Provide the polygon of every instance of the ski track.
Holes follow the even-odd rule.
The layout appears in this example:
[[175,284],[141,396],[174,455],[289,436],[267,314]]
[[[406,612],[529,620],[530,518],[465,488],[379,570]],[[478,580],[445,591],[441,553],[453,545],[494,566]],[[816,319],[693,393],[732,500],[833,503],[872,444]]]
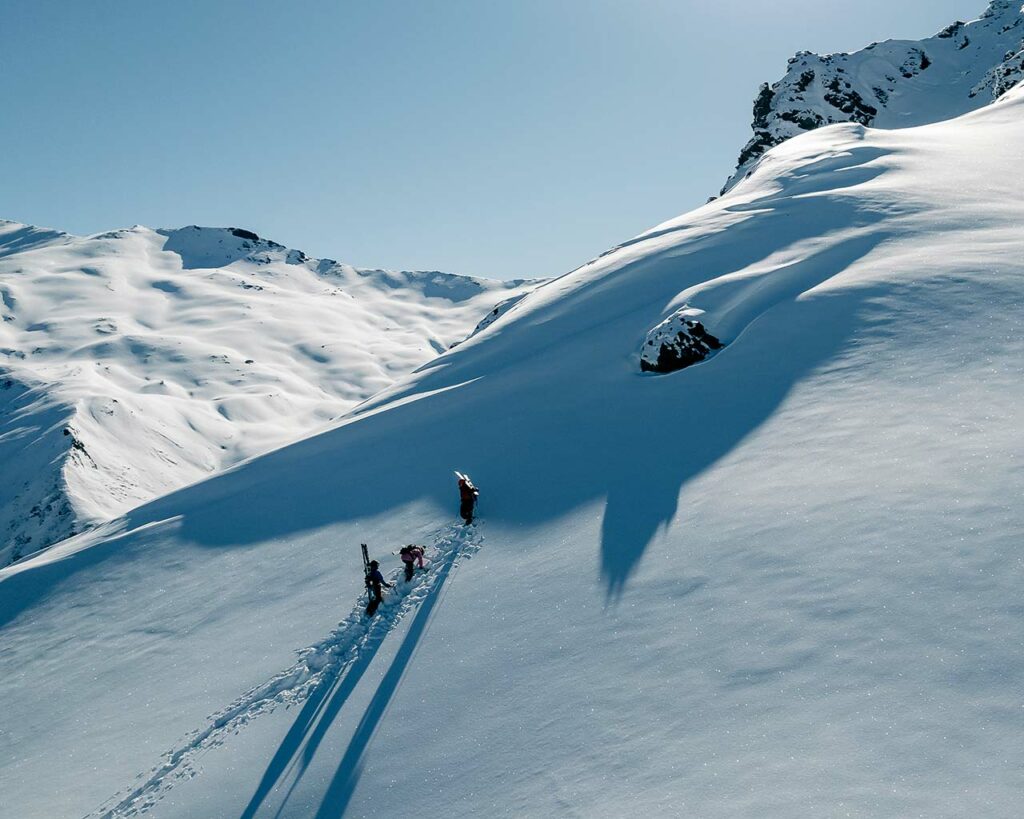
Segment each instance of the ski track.
[[454,572],[460,558],[469,557],[481,548],[482,537],[460,524],[452,524],[436,534],[429,554],[429,570],[424,573],[418,572],[408,584],[403,581],[404,569],[392,570],[387,579],[395,584],[395,591],[386,597],[373,618],[366,617],[362,599],[324,640],[300,650],[295,664],[245,693],[226,708],[210,716],[207,726],[192,733],[177,747],[165,753],[161,764],[136,778],[139,784],[127,792],[118,793],[84,819],[117,819],[141,815],[151,808],[178,782],[192,778],[199,773],[197,758],[206,751],[219,746],[255,718],[273,711],[281,705],[289,706],[302,702],[326,679],[340,677],[369,649],[374,648],[412,611],[434,591],[446,565]]

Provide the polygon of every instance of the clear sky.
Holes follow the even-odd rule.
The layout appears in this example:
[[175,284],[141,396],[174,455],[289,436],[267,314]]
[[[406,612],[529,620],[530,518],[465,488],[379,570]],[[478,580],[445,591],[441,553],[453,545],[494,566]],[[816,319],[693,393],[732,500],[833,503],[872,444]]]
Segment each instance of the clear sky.
[[0,22],[0,143],[3,147],[0,217],[86,234],[138,223],[160,228],[196,224],[243,226],[291,247],[363,266],[438,270],[506,278],[560,274],[637,232],[704,202],[726,179],[749,133],[752,100],[761,81],[778,79],[795,50],[849,51],[888,37],[927,37],[955,19],[974,19],[987,7],[987,0],[670,0],[267,0],[6,0]]

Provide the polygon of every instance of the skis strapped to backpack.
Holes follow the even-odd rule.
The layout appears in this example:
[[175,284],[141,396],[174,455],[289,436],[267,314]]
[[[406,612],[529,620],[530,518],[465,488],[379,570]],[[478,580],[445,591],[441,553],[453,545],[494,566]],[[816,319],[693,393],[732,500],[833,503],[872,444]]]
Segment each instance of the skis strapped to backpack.
[[468,474],[462,473],[456,470],[454,473],[460,481],[464,482],[473,495],[473,507],[474,517],[478,516],[479,512],[479,500],[480,492],[479,490],[472,481]]
[[370,580],[370,561],[368,553],[368,546],[364,542],[361,547],[364,569],[364,583],[368,597],[368,603],[372,598],[372,594]]

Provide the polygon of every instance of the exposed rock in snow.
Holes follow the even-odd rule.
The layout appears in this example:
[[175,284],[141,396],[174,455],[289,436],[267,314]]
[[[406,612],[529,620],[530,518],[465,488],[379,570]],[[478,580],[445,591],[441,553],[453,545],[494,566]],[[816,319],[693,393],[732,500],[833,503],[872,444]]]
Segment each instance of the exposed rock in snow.
[[994,0],[979,19],[969,23],[956,22],[934,36],[920,41],[894,40],[873,44],[858,52],[823,55],[802,51],[790,60],[787,74],[775,84],[763,84],[753,106],[753,136],[740,153],[737,170],[722,189],[729,190],[767,150],[798,134],[827,125],[846,122],[891,129],[943,121],[988,104],[1024,78],[1024,13],[1020,0]]
[[990,70],[982,81],[972,89],[970,96],[974,97],[980,96],[989,100],[997,100],[1024,79],[1024,48],[1014,53],[1009,53],[1002,63]]
[[703,312],[686,305],[648,332],[643,345],[640,358],[640,369],[645,372],[668,373],[680,370],[704,360],[723,346],[719,339],[710,333],[698,318]]
[[363,270],[329,260],[316,260],[242,228],[187,228],[155,231],[141,226],[83,238],[4,221],[0,224],[0,565],[33,552],[98,521],[312,431],[447,349],[500,301],[530,290],[533,283],[492,281],[440,273]]

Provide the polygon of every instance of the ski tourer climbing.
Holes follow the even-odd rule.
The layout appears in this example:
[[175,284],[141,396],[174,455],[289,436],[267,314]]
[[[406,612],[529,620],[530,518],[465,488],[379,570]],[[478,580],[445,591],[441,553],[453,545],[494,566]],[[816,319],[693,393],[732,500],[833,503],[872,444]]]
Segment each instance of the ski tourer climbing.
[[465,522],[465,525],[470,525],[473,521],[475,508],[479,494],[479,490],[473,484],[468,475],[456,472],[460,494],[460,515]]
[[400,557],[403,562],[405,571],[405,582],[411,582],[415,569],[415,564],[418,560],[419,569],[424,569],[424,551],[422,547],[414,544],[410,544],[400,549]]
[[387,582],[380,571],[378,561],[374,560],[369,562],[369,570],[366,576],[366,585],[369,593],[370,599],[366,609],[366,614],[371,617],[376,611],[382,601],[382,591],[383,587],[392,588],[392,584]]

